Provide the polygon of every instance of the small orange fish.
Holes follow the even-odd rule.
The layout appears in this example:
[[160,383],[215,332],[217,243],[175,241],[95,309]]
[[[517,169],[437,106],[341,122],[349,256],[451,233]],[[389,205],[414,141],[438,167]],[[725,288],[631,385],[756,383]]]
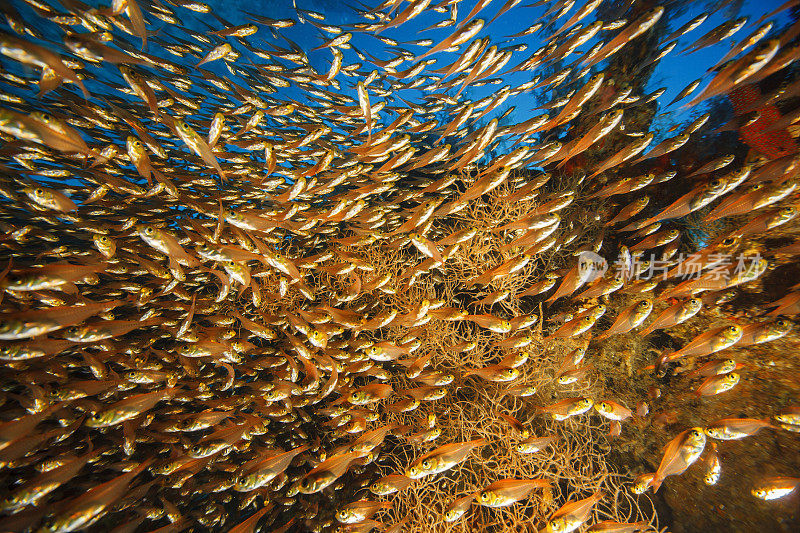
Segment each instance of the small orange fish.
[[720,394],[729,390],[730,390],[738,384],[740,380],[739,374],[735,372],[729,372],[731,373],[710,376],[695,390],[695,394],[698,398],[701,396],[708,396]]
[[726,374],[733,371],[742,366],[732,359],[717,359],[708,362],[688,374],[689,377],[693,377],[697,376],[708,377],[722,374]]
[[0,287],[14,291],[33,291],[58,288],[80,280],[91,274],[101,272],[108,267],[108,263],[100,263],[92,265],[77,265],[66,263],[49,264],[42,267],[10,271],[0,282]]
[[131,471],[118,476],[107,482],[93,487],[81,495],[67,501],[60,501],[55,504],[56,513],[47,519],[42,525],[43,531],[74,531],[91,522],[124,495],[130,484],[136,477],[149,467],[153,460],[148,459]]
[[103,450],[95,450],[78,457],[74,457],[63,462],[59,467],[36,476],[20,486],[14,488],[10,494],[0,502],[0,510],[11,511],[30,505],[36,505],[40,499],[71,479],[92,459],[96,457]]
[[447,508],[444,515],[445,522],[454,522],[463,516],[477,496],[478,493],[472,493],[458,498],[451,503]]
[[741,418],[726,418],[714,422],[708,425],[705,429],[705,433],[710,437],[721,440],[737,440],[757,434],[761,429],[774,427],[769,421],[765,420]]
[[605,227],[609,227],[620,222],[627,221],[639,213],[648,205],[650,198],[649,196],[642,196],[633,201],[621,209],[616,216],[604,224]]
[[404,475],[393,474],[391,475],[385,476],[372,483],[369,488],[372,493],[381,496],[392,494],[406,488],[412,484],[414,480]]
[[387,509],[392,507],[392,502],[374,502],[366,500],[361,500],[347,504],[338,510],[336,514],[336,519],[340,522],[346,524],[355,524],[367,520],[381,509]]
[[615,321],[609,329],[597,337],[596,340],[601,340],[613,335],[626,333],[642,324],[650,314],[653,308],[653,304],[652,300],[642,300],[633,304],[621,312],[617,317]]
[[444,260],[436,244],[419,234],[411,234],[409,237],[413,245],[423,254],[431,258],[438,263],[443,263]]
[[705,332],[695,338],[685,346],[676,352],[665,354],[660,358],[660,364],[674,361],[683,357],[707,355],[727,348],[733,345],[742,337],[743,327],[736,325],[718,327]]
[[586,277],[582,275],[582,274],[579,264],[569,270],[570,271],[562,277],[562,281],[555,293],[545,301],[551,303],[564,296],[569,296],[582,286],[586,281]]
[[42,421],[58,410],[64,407],[64,403],[57,403],[37,413],[31,414],[0,424],[0,450],[2,450],[12,442],[22,438],[26,436]]
[[670,441],[666,448],[660,464],[650,484],[656,493],[665,477],[672,475],[677,475],[682,473],[698,459],[703,452],[706,442],[706,436],[702,428],[697,427],[683,431]]
[[643,224],[647,225],[664,220],[683,217],[706,206],[725,192],[727,182],[723,179],[714,179],[708,183],[700,186],[682,196],[670,205],[662,210],[659,214],[644,221]]
[[98,303],[89,303],[79,306],[59,306],[38,310],[6,313],[0,316],[0,340],[11,340],[24,339],[41,335],[79,323],[93,315],[113,309],[125,303],[122,300]]
[[470,370],[464,373],[464,377],[476,375],[488,381],[497,382],[506,382],[511,381],[520,375],[520,371],[516,368],[504,367],[500,365],[489,365],[489,366],[477,369]]
[[397,428],[397,424],[388,424],[383,426],[373,429],[364,433],[355,441],[349,446],[350,451],[364,454],[365,455],[377,447],[380,446],[387,434]]
[[702,307],[702,301],[698,298],[691,298],[685,301],[676,303],[662,312],[651,324],[639,333],[642,337],[653,331],[670,327],[682,323],[698,313]]
[[233,489],[240,492],[248,492],[259,488],[268,483],[285,470],[296,456],[308,449],[308,446],[301,446],[292,450],[273,456],[265,458],[259,457],[249,462],[242,465],[237,471]]
[[478,494],[477,500],[480,505],[497,508],[508,506],[526,497],[536,488],[544,488],[550,486],[550,481],[543,479],[504,479],[496,481],[483,489]]
[[610,400],[605,400],[595,404],[594,407],[597,412],[606,418],[615,421],[622,421],[630,418],[633,414],[631,410],[617,403]]
[[519,453],[523,454],[538,453],[560,438],[556,435],[551,436],[541,437],[531,436],[515,445],[514,449]]
[[555,403],[549,406],[539,409],[543,412],[551,414],[554,420],[564,420],[570,417],[582,414],[591,409],[594,404],[593,399],[582,397],[568,398]]
[[60,212],[65,213],[77,210],[77,205],[68,197],[63,193],[54,189],[41,186],[30,186],[22,188],[22,192],[26,194],[29,198],[39,206],[47,209],[51,209]]
[[173,387],[147,393],[131,396],[108,406],[93,415],[94,416],[86,421],[87,427],[99,428],[112,426],[133,418],[150,409],[160,401],[173,397],[178,391],[179,387]]
[[800,478],[784,477],[769,477],[758,483],[751,491],[754,496],[760,499],[768,501],[785,497],[795,492],[800,485]]
[[376,383],[372,383],[361,387],[351,392],[344,397],[347,401],[354,405],[366,405],[364,404],[375,402],[388,397],[394,393],[392,386],[388,384]]
[[547,336],[544,340],[555,338],[575,337],[589,330],[605,312],[607,306],[600,304],[568,321],[551,334]]
[[574,530],[580,527],[588,519],[593,507],[603,498],[603,492],[598,492],[587,498],[573,502],[569,502],[554,512],[548,521],[546,527],[547,533],[566,533]]
[[422,456],[413,462],[406,470],[405,475],[410,478],[417,479],[430,475],[442,472],[451,468],[457,464],[465,460],[471,451],[476,448],[487,444],[486,439],[476,439],[476,440],[465,442],[460,442],[444,445]]
[[468,315],[464,318],[477,324],[481,327],[485,328],[497,333],[506,333],[511,331],[511,326],[510,321],[486,314],[484,315]]
[[343,475],[353,461],[362,456],[360,454],[351,452],[333,456],[329,458],[321,463],[302,478],[299,483],[299,491],[305,494],[311,494],[319,491],[329,486],[337,479]]
[[735,346],[748,346],[772,341],[786,336],[792,329],[792,323],[785,319],[780,318],[772,321],[751,324],[744,327],[742,336]]
[[[257,530],[259,522],[264,515],[271,510],[275,506],[270,502],[268,502],[255,513],[251,516],[235,525],[230,529],[228,533],[255,533]],[[295,521],[292,519],[288,525],[290,525]]]

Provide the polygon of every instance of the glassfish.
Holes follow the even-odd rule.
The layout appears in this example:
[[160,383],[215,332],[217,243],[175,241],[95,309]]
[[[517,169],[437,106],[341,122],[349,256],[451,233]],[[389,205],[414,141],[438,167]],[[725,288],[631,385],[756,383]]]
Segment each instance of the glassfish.
[[704,450],[706,442],[706,437],[703,428],[696,427],[691,429],[683,431],[671,440],[666,447],[662,460],[650,484],[654,492],[658,490],[665,477],[672,475],[678,475],[682,473],[698,459]]
[[366,500],[361,500],[347,504],[336,512],[336,519],[340,522],[346,524],[354,524],[368,519],[382,509],[387,509],[392,507],[392,502],[374,502]]
[[294,449],[271,457],[263,458],[259,457],[243,465],[238,469],[234,483],[234,490],[241,492],[247,492],[255,490],[271,481],[286,469],[294,458],[301,453],[308,449],[308,446],[301,446]]
[[478,493],[472,493],[458,498],[449,504],[444,514],[444,520],[447,522],[454,522],[462,517],[475,499]]
[[719,420],[708,425],[704,430],[707,436],[720,440],[737,440],[757,434],[761,429],[775,427],[769,421],[756,419],[738,418],[728,418]]
[[39,533],[63,533],[80,529],[92,524],[102,516],[108,507],[112,505],[124,495],[130,484],[134,479],[150,466],[153,460],[148,460],[133,469],[107,482],[89,489],[82,495],[70,500],[58,502],[54,505],[57,510],[51,517],[47,518],[38,530]]
[[732,346],[741,338],[743,331],[743,327],[736,325],[718,327],[705,332],[698,336],[682,348],[675,352],[662,355],[660,362],[661,365],[674,361],[683,357],[706,355],[717,352]]
[[617,403],[610,400],[605,400],[594,404],[594,407],[596,411],[604,417],[610,420],[619,421],[625,420],[633,415],[631,410]]
[[160,401],[168,399],[177,394],[180,389],[177,387],[172,387],[147,393],[131,396],[104,408],[86,421],[86,426],[94,428],[99,428],[112,426],[133,418],[150,409]]
[[667,308],[647,327],[638,334],[644,336],[655,330],[667,328],[682,323],[698,313],[702,307],[702,301],[698,298],[690,298],[682,302],[679,302]]
[[576,530],[588,519],[593,507],[601,500],[603,496],[602,492],[598,492],[587,498],[573,502],[569,502],[557,510],[553,514],[547,522],[546,529],[548,533],[567,533]]
[[503,479],[495,482],[478,492],[477,500],[480,505],[491,507],[503,507],[508,506],[526,497],[536,488],[550,487],[550,481],[543,479]]
[[299,491],[305,494],[311,494],[319,491],[329,486],[337,479],[343,475],[353,461],[362,456],[358,454],[351,452],[331,457],[321,463],[302,478],[299,483]]
[[413,462],[405,471],[405,475],[412,479],[417,479],[445,471],[465,460],[471,451],[476,448],[487,444],[486,439],[477,439],[472,441],[448,444],[440,447],[422,456]]
[[767,501],[782,498],[791,494],[800,486],[800,478],[784,477],[777,476],[767,478],[757,484],[751,491],[754,497]]
[[370,485],[369,490],[374,494],[381,496],[389,495],[404,489],[412,484],[414,480],[404,475],[396,474],[392,474],[379,479]]
[[568,398],[555,403],[549,406],[539,409],[543,412],[549,413],[553,419],[559,421],[564,420],[570,417],[579,415],[584,413],[591,409],[595,402],[590,398],[578,397],[576,398]]
[[642,324],[650,314],[653,308],[653,304],[652,300],[646,299],[635,303],[622,311],[617,317],[615,321],[610,328],[597,337],[596,340],[601,340],[615,334],[623,334],[628,332]]
[[126,303],[118,300],[109,302],[95,303],[89,303],[78,306],[61,306],[38,310],[7,313],[0,315],[0,340],[11,340],[24,339],[41,335],[76,324],[96,314],[107,311]]

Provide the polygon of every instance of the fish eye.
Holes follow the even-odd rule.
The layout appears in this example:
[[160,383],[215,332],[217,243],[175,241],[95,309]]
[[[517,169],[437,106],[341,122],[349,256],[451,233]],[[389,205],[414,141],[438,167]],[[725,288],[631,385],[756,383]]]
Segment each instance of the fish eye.
[[43,196],[45,192],[44,189],[40,188],[36,188],[34,191],[34,194],[38,196]]
[[147,235],[151,235],[154,233],[154,229],[152,227],[148,226],[149,227],[146,227],[144,231]]
[[728,329],[729,332],[734,333],[738,332],[738,328],[739,329],[737,326],[730,326]]
[[692,437],[699,437],[701,433],[697,430],[693,430],[688,434]]
[[247,482],[247,477],[245,476],[239,476],[241,477],[237,478],[236,483],[239,485],[245,485]]
[[427,469],[431,467],[431,462],[428,460],[424,460],[421,464],[423,468]]

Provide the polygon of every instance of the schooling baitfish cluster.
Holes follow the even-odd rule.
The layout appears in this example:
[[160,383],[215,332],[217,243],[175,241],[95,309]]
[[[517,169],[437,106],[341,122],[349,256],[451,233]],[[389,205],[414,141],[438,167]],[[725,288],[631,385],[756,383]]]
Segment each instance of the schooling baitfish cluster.
[[217,0],[11,0],[0,8],[0,533],[280,532],[795,532],[800,530],[800,218],[800,2],[651,0],[375,0]]

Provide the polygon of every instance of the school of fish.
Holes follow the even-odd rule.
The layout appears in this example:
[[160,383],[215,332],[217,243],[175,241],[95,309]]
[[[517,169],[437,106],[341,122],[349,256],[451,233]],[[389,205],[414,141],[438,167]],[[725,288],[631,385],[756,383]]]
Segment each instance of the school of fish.
[[[708,132],[709,114],[685,112],[793,66],[800,57],[800,24],[778,33],[777,18],[800,2],[790,0],[756,21],[740,16],[708,29],[704,13],[679,28],[667,27],[678,2],[606,1],[385,0],[381,5],[348,7],[358,22],[331,25],[324,14],[293,6],[294,17],[279,20],[248,12],[243,26],[225,21],[211,5],[192,0],[108,0],[96,8],[77,0],[20,0],[1,4],[0,55],[0,361],[0,532],[155,531],[422,531],[402,494],[446,482],[457,486],[425,513],[438,526],[462,522],[484,532],[477,518],[521,509],[533,531],[656,531],[655,515],[628,522],[608,518],[617,498],[604,487],[573,491],[552,473],[488,479],[480,486],[458,485],[458,473],[492,460],[499,447],[521,464],[563,448],[560,435],[535,433],[544,423],[567,432],[592,420],[597,434],[610,438],[654,418],[658,393],[628,406],[618,397],[581,394],[600,371],[592,353],[609,338],[652,338],[705,317],[776,268],[800,259],[798,241],[765,248],[754,245],[796,224],[800,156],[795,150],[778,157],[722,155],[687,168],[670,167],[671,157]],[[681,346],[660,350],[635,372],[680,379],[689,402],[733,393],[748,376],[744,347],[793,338],[800,307],[800,282],[740,320],[718,320]],[[762,405],[762,418],[724,417],[674,431],[653,472],[626,476],[623,489],[635,500],[699,463],[705,484],[725,483],[725,444],[767,430],[800,434],[800,402],[783,406]],[[660,99],[614,82],[606,66],[657,34],[650,62],[727,42],[731,50],[667,105],[683,120],[659,142],[655,131],[636,131],[627,119]],[[741,489],[743,498],[780,499],[800,492],[800,472],[786,472]],[[490,418],[474,421],[457,441],[444,422],[458,404],[478,402]],[[422,14],[439,18],[421,39],[407,44],[393,39]],[[532,24],[499,42],[488,30],[518,13]],[[698,245],[686,232],[688,219],[727,228]],[[298,26],[314,27],[323,44],[303,48],[285,35]],[[473,101],[474,90],[500,84],[511,72],[526,79]],[[548,102],[537,110],[502,107],[533,93]],[[760,102],[768,105],[800,95],[796,82]],[[755,109],[733,119],[733,130],[757,121]],[[492,423],[506,428],[506,438],[489,438],[482,428]],[[769,127],[783,129],[800,117],[788,115]],[[546,382],[530,377],[552,362]]]

